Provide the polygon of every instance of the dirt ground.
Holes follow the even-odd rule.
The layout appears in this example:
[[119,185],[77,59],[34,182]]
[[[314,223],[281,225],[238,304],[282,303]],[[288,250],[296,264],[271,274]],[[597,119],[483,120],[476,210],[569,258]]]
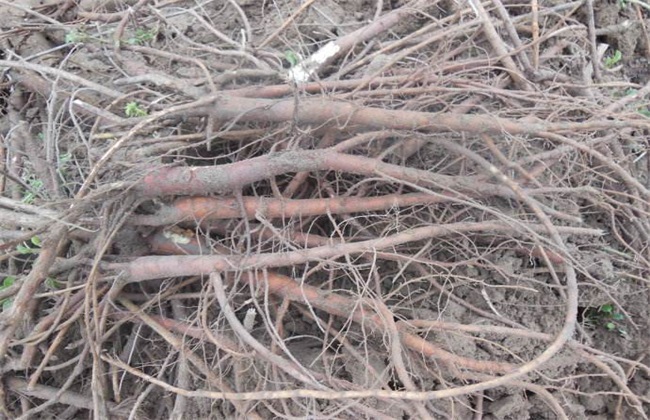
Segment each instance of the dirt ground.
[[650,415],[650,41],[650,5],[640,0],[528,1],[274,0],[1,0],[0,5],[0,388],[0,419],[384,418],[389,419],[647,419]]

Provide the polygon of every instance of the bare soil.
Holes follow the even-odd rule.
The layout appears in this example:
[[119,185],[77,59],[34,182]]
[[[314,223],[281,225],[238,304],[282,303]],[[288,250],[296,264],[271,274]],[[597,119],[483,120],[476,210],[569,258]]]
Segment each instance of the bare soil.
[[650,6],[640,1],[512,2],[402,1],[100,0],[0,0],[0,303],[0,418],[76,419],[251,418],[647,419],[650,414],[650,107]]

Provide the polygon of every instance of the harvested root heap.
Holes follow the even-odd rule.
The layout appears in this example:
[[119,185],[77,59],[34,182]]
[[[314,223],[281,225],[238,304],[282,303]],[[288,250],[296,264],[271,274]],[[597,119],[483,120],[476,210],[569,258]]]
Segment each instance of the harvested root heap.
[[[621,65],[633,57],[599,47],[634,29],[644,44],[646,10],[637,3],[595,6],[594,2],[420,1],[406,2],[318,1],[222,1],[114,2],[54,0],[39,4],[1,2],[3,26],[14,28],[3,39],[3,94],[0,235],[3,310],[0,327],[4,416],[26,418],[55,412],[58,418],[537,418],[647,418],[649,407],[648,275],[650,271],[650,169],[647,77],[630,81]],[[624,26],[604,20],[607,6],[630,18]]]

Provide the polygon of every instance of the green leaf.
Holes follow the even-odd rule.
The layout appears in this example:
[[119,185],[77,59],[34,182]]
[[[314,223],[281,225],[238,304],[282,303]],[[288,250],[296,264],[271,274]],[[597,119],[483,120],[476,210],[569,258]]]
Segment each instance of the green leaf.
[[609,314],[613,312],[614,308],[612,304],[605,304],[600,307],[599,311],[605,313]]
[[2,285],[0,285],[0,290],[4,290],[8,288],[14,284],[16,280],[16,277],[14,276],[9,276],[5,277],[2,283]]
[[70,152],[66,152],[59,155],[59,163],[62,165],[69,162],[71,160],[72,156]]
[[66,33],[65,38],[65,43],[67,44],[83,42],[88,39],[88,36],[83,32],[74,29]]
[[604,63],[607,68],[611,68],[615,66],[621,61],[622,57],[622,53],[620,50],[616,50],[613,55],[606,58]]
[[[14,284],[16,280],[16,277],[12,276],[8,276],[6,277],[5,277],[1,285],[0,286],[0,290],[4,290],[8,288]],[[13,298],[6,298],[8,299],[3,299],[1,303],[2,305],[2,311],[7,311],[11,306],[13,302]]]
[[8,298],[10,299],[4,299],[2,302],[2,311],[4,312],[8,311],[13,303],[13,298]]
[[143,108],[142,108],[138,102],[133,101],[126,104],[124,109],[126,116],[130,118],[135,117],[142,117],[147,115],[147,111]]
[[648,108],[644,108],[639,110],[638,109],[638,113],[644,116],[645,117],[650,117],[650,110],[646,109]]
[[156,35],[156,30],[154,29],[149,30],[141,28],[138,28],[135,33],[135,35],[127,40],[127,43],[131,45],[141,45],[153,40]]
[[65,43],[68,44],[77,42],[78,35],[76,31],[72,30],[74,31],[67,32],[65,36]]
[[55,279],[51,277],[47,277],[45,281],[45,284],[47,288],[52,289],[60,289],[64,286],[62,284]]
[[35,195],[33,193],[29,192],[25,194],[22,200],[24,204],[25,203],[27,204],[31,204],[33,203],[35,199]]
[[30,240],[32,244],[38,247],[42,246],[41,245],[41,239],[37,236],[35,236],[30,239]]
[[299,61],[299,58],[295,52],[288,50],[284,52],[285,58],[293,68]]
[[618,321],[626,319],[624,318],[626,317],[622,314],[617,312],[612,315],[612,319]]
[[609,330],[611,331],[615,329],[616,327],[616,326],[613,322],[609,322],[605,324],[605,327]]
[[32,188],[32,189],[39,190],[44,186],[43,181],[39,179],[33,179],[32,181],[31,179],[29,183]]
[[33,250],[27,246],[23,244],[18,244],[20,245],[17,245],[16,249],[19,253],[20,254],[24,255],[33,253]]

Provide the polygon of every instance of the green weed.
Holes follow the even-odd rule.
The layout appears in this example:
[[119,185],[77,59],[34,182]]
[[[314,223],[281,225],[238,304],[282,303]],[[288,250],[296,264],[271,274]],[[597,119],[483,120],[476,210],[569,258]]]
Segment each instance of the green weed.
[[622,53],[621,51],[617,49],[612,55],[606,58],[604,64],[606,68],[610,69],[616,66],[622,59]]
[[299,56],[291,50],[288,50],[284,52],[284,54],[285,58],[290,65],[292,67],[293,67],[298,64],[300,60]]
[[25,243],[17,245],[16,248],[19,254],[23,255],[34,254],[40,251],[41,244],[41,240],[37,235],[31,238],[29,243]]
[[65,43],[68,44],[82,43],[88,41],[90,37],[84,31],[75,29],[73,29],[66,33],[65,38]]
[[143,45],[155,39],[156,35],[157,35],[157,31],[153,29],[148,29],[138,28],[133,36],[127,39],[127,43],[131,45]]
[[[14,276],[6,276],[0,286],[0,291],[6,290],[6,289],[10,287],[15,283],[16,279]],[[13,303],[13,298],[7,298],[0,301],[2,308],[3,312],[7,311],[11,306]]]
[[24,181],[26,182],[29,187],[29,190],[25,191],[22,201],[26,204],[33,204],[38,194],[43,191],[44,185],[43,181],[30,174],[29,174],[24,177]]
[[628,338],[628,334],[623,325],[622,326],[622,321],[624,321],[625,317],[622,313],[618,312],[613,304],[604,304],[597,308],[590,308],[584,313],[589,324],[603,328],[611,332],[615,332],[623,338]]
[[137,117],[142,117],[148,115],[147,111],[137,102],[133,101],[126,104],[124,110],[126,116],[130,118]]

